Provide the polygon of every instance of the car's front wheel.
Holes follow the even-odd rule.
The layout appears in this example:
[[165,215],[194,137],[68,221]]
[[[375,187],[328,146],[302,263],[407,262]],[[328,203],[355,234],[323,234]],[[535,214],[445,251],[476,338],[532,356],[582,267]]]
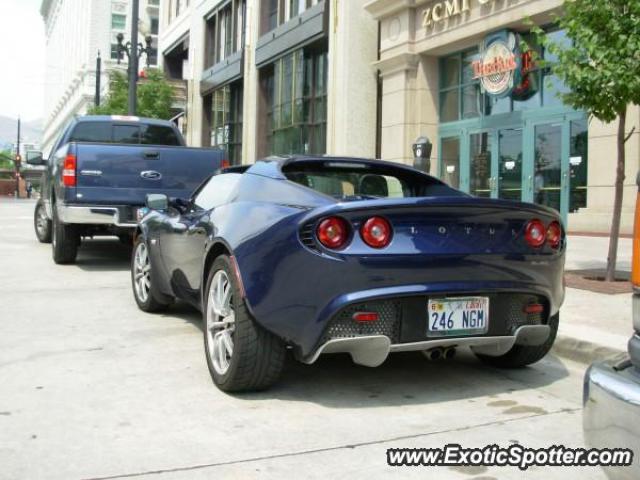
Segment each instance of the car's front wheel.
[[153,281],[151,261],[147,244],[141,235],[136,241],[132,255],[131,266],[131,275],[134,298],[139,308],[144,311],[151,313],[165,310],[172,303],[172,299],[158,291],[157,285]]
[[216,259],[211,269],[205,291],[204,308],[204,342],[207,364],[214,383],[223,391],[234,392],[266,389],[277,381],[282,371],[285,359],[285,345],[281,340],[258,325],[251,317],[240,292],[239,285],[233,273],[230,257],[222,255]]
[[538,361],[548,354],[554,344],[557,334],[559,322],[559,312],[549,319],[550,334],[547,340],[542,345],[514,345],[506,354],[499,356],[490,356],[476,353],[476,356],[485,363],[494,366],[502,368],[520,368],[529,365]]
[[34,227],[37,239],[42,243],[51,243],[52,239],[52,228],[51,221],[47,215],[45,206],[42,199],[38,199],[34,212]]

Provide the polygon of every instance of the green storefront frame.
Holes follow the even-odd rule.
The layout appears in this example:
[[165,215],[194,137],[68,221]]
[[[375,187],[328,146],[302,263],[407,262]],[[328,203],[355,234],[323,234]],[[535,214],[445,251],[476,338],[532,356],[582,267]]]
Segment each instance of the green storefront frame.
[[[438,147],[438,170],[440,178],[446,179],[445,164],[443,157],[443,144],[447,142],[447,151],[451,151],[457,138],[458,144],[459,171],[457,178],[461,190],[494,198],[510,198],[528,202],[547,203],[559,210],[566,226],[570,206],[571,180],[571,123],[579,122],[586,125],[586,114],[566,107],[560,106],[518,111],[441,124],[439,128]],[[520,131],[521,139],[521,156],[511,163],[521,163],[520,184],[508,189],[501,185],[501,161],[499,145],[508,130],[514,139]],[[551,186],[541,187],[537,179],[541,172],[536,171],[536,148],[540,148],[545,133],[559,136],[551,154],[559,156],[559,169],[557,181]],[[484,133],[483,138],[489,146],[490,156],[489,181],[485,188],[472,190],[471,186],[474,181],[471,168],[471,140]],[[545,201],[540,193],[553,197],[553,201]]]

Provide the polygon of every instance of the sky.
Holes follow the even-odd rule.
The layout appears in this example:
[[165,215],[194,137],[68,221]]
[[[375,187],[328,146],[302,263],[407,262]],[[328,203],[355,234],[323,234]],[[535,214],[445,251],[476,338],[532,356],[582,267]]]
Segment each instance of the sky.
[[45,44],[44,25],[39,10],[42,0],[0,0],[2,15],[0,22],[0,63],[2,70],[0,77],[0,115],[8,116],[14,118],[18,116],[27,121],[43,118],[44,99]]

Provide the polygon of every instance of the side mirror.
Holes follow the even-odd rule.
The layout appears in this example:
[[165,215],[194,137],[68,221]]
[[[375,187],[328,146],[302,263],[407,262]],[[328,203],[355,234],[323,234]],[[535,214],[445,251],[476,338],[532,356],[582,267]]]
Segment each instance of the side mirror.
[[37,151],[27,151],[26,154],[26,160],[27,164],[37,166],[43,165],[46,163],[43,158],[42,153],[43,152]]
[[167,210],[169,205],[169,201],[168,197],[164,194],[146,194],[146,205],[149,209],[153,210],[162,211]]

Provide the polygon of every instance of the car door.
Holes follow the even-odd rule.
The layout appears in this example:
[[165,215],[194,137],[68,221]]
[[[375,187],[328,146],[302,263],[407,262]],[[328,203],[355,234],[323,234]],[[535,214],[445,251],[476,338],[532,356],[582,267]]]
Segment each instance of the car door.
[[199,296],[202,279],[202,271],[203,259],[208,239],[215,237],[215,227],[211,220],[211,215],[214,210],[228,201],[231,191],[236,184],[241,174],[229,173],[214,176],[201,187],[194,195],[181,214],[175,210],[167,217],[163,235],[160,241],[162,252],[166,267],[169,273],[172,287],[177,295],[193,304],[199,304]]

